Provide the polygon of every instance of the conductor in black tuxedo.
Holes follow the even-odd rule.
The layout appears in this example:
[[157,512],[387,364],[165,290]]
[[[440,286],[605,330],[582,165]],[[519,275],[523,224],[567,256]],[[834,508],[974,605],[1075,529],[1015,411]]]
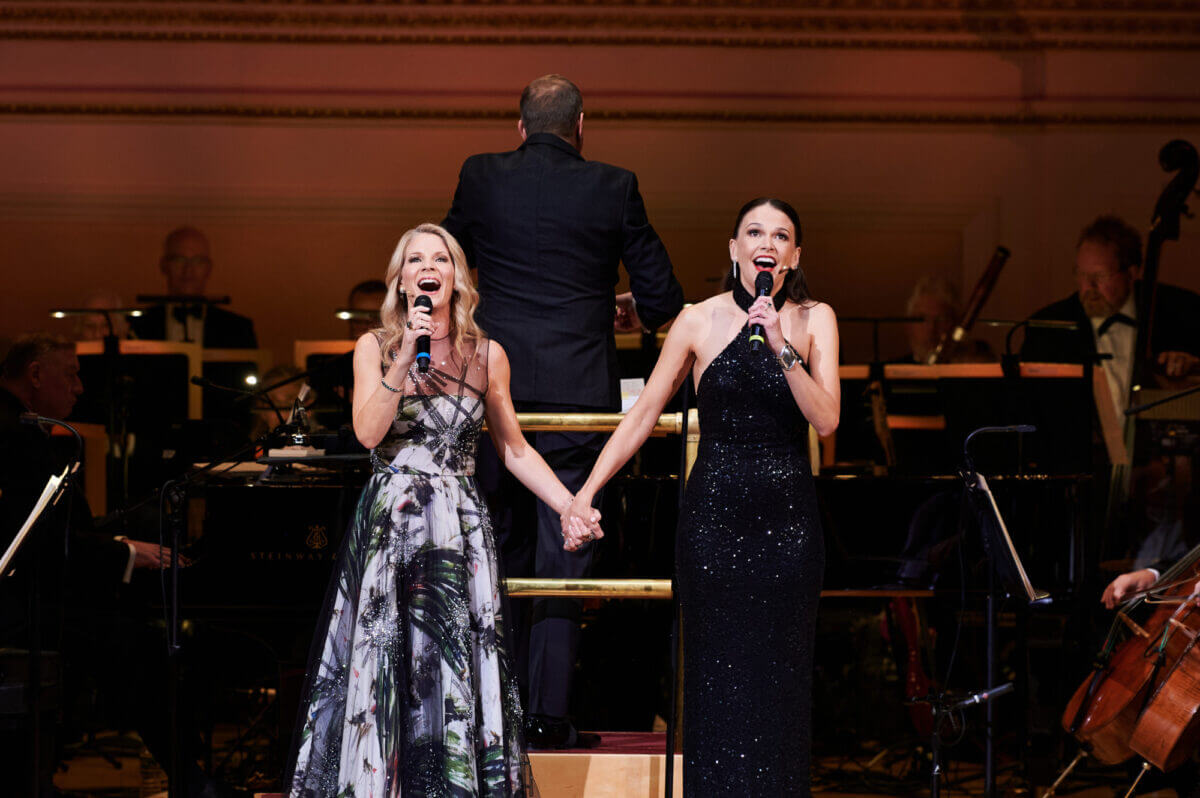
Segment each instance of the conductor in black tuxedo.
[[[561,75],[548,75],[532,81],[521,94],[518,130],[524,143],[515,151],[471,156],[463,163],[451,210],[442,225],[458,239],[476,271],[481,302],[476,316],[481,326],[508,351],[512,367],[512,395],[518,412],[618,411],[620,400],[614,329],[655,329],[678,314],[684,297],[665,248],[648,219],[634,172],[583,158],[583,99],[577,87]],[[568,599],[535,600],[528,642],[527,698],[528,706],[527,740],[535,747],[573,747],[598,741],[579,738],[569,719],[569,699],[578,641],[580,602]],[[593,554],[589,543],[576,552],[564,551],[559,517],[539,501],[536,507],[536,541],[531,534],[533,521],[508,499],[526,493],[502,474],[490,479],[489,465],[500,468],[481,448],[480,479],[497,522],[498,537],[509,576],[578,577],[587,575]],[[534,445],[572,492],[582,486],[603,444],[603,435],[591,433],[535,433]],[[613,296],[621,262],[629,276],[630,294]],[[523,645],[518,644],[517,668],[525,667]]]
[[[255,348],[258,344],[251,319],[216,306],[200,303],[172,303],[151,307],[132,321],[133,332],[140,340],[199,341],[204,348]],[[164,251],[159,263],[160,270],[166,278],[168,295],[203,297],[213,267],[207,238],[198,228],[182,227],[170,232],[164,241]]]
[[[1036,312],[1031,319],[1076,321],[1076,330],[1028,329],[1020,359],[1037,362],[1091,362],[1101,353],[1112,356],[1101,361],[1118,413],[1123,412],[1128,400],[1136,341],[1137,311],[1141,288],[1142,243],[1138,231],[1116,216],[1100,216],[1082,230],[1078,239],[1074,273],[1077,292]],[[1157,286],[1151,343],[1157,371],[1171,379],[1190,378],[1200,372],[1200,296],[1186,289],[1161,283]]]

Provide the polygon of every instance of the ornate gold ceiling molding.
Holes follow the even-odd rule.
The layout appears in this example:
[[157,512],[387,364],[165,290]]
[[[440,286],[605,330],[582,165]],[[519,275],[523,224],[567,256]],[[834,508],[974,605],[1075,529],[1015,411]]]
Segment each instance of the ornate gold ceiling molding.
[[[344,0],[256,0],[256,5],[268,7],[345,8],[442,8],[450,6],[464,8],[639,8],[773,10],[892,13],[897,12],[951,12],[964,13],[1063,12],[1080,13],[1113,12],[1145,13],[1150,12],[1195,12],[1195,0],[367,0],[363,3]],[[128,6],[216,6],[219,0],[121,0],[120,4]],[[5,0],[9,6],[45,6],[78,4],[84,0]],[[114,0],[98,0],[115,5]]]
[[753,37],[636,35],[438,34],[433,33],[369,34],[243,33],[182,31],[74,31],[0,30],[0,40],[95,41],[259,44],[437,46],[537,46],[676,47],[774,49],[827,49],[989,51],[1095,50],[1108,51],[1200,51],[1200,41],[1148,39],[1102,39],[1089,40],[1065,38],[957,40],[866,38],[784,37],[758,38]]
[[[1053,112],[882,112],[874,111],[822,112],[775,112],[688,110],[597,109],[588,111],[588,118],[594,122],[692,123],[697,124],[763,124],[772,125],[837,124],[942,126],[1166,126],[1183,127],[1200,126],[1200,114],[1057,113]],[[181,105],[0,103],[0,118],[41,117],[74,117],[164,119],[218,118],[287,121],[423,122],[490,121],[508,123],[512,121],[512,110],[462,108],[452,109],[277,106],[257,105]]]
[[165,0],[76,2],[29,0],[0,6],[0,39],[410,45],[546,45],[1015,50],[1041,49],[1200,50],[1200,5],[1182,0],[1006,0],[814,0],[810,2],[745,2],[741,0],[651,0],[628,2],[474,0],[446,3],[405,2],[351,3],[269,1],[238,4]]

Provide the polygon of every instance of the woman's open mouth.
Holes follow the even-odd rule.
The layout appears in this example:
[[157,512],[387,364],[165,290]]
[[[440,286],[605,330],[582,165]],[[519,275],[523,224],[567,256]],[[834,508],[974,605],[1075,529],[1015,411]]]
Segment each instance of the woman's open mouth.
[[436,293],[441,286],[441,282],[437,279],[433,277],[424,277],[418,280],[417,285],[418,289],[424,293]]

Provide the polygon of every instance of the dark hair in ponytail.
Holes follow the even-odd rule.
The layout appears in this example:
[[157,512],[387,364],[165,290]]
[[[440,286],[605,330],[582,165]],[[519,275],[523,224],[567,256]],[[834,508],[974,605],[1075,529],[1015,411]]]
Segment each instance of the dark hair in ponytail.
[[[744,217],[753,210],[765,204],[785,214],[793,224],[795,232],[795,245],[800,246],[802,236],[801,225],[797,212],[791,205],[780,199],[765,197],[759,197],[748,202],[741,208],[736,218],[731,237],[736,239]],[[812,299],[803,270],[798,266],[788,273],[781,288],[786,298],[798,304],[804,304]],[[733,290],[733,273],[727,269],[722,290]]]

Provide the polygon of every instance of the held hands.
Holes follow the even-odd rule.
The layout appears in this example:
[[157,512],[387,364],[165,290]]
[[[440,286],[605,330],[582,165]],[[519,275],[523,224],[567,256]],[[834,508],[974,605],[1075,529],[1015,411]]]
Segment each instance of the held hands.
[[1106,608],[1111,609],[1124,601],[1129,595],[1143,591],[1151,587],[1156,580],[1154,572],[1148,569],[1144,569],[1120,575],[1105,588],[1101,600]]
[[749,309],[748,325],[759,324],[763,327],[766,339],[772,353],[776,354],[783,348],[785,341],[781,328],[779,316],[771,297],[758,297]]
[[599,524],[601,516],[600,512],[592,506],[589,498],[576,496],[568,507],[561,513],[560,518],[564,540],[564,551],[576,551],[586,544],[604,536]]

